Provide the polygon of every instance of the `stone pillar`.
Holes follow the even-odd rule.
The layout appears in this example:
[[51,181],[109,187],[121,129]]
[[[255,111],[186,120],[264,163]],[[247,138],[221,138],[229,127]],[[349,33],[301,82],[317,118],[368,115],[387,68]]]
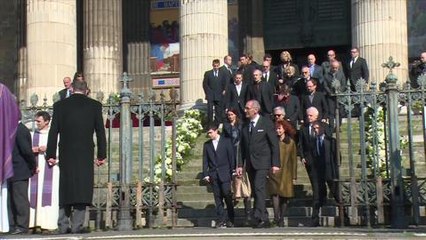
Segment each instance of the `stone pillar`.
[[212,69],[212,60],[217,58],[221,60],[221,64],[223,64],[223,58],[228,52],[228,27],[227,4],[227,0],[211,0],[207,1],[191,0],[181,0],[180,18],[181,54],[181,71],[180,75],[181,83],[181,109],[187,109],[199,104],[204,100],[205,96],[202,86],[204,71]]
[[123,34],[124,47],[123,51],[126,59],[124,63],[125,64],[124,71],[128,72],[133,81],[130,87],[135,94],[143,93],[147,97],[152,87],[152,84],[150,72],[150,40],[149,36],[150,22],[150,1],[130,0],[124,1],[123,17],[124,15]]
[[[65,76],[72,76],[76,68],[76,0],[46,0],[42,1],[36,0],[27,0],[27,72],[26,93],[23,97],[28,100],[33,93],[39,94],[39,99],[46,97],[51,104],[53,94],[54,94],[63,88],[63,83],[62,81]],[[21,54],[26,54],[23,49]]]
[[387,60],[390,55],[394,60],[401,63],[401,67],[394,70],[394,74],[399,77],[399,84],[408,80],[408,51],[407,28],[407,0],[352,0],[352,46],[360,48],[360,56],[366,59],[370,72],[370,83],[373,79],[379,83],[384,81],[387,73],[380,65]]
[[88,83],[89,87],[92,91],[91,96],[95,98],[98,93],[103,92],[105,100],[110,93],[118,93],[120,77],[122,73],[122,0],[84,0],[83,12],[84,14],[84,29],[83,54],[84,76]]
[[239,0],[238,3],[239,25],[240,53],[253,55],[253,60],[260,64],[263,62],[263,57],[265,52],[263,36],[263,1],[255,0]]
[[27,81],[27,56],[26,37],[27,25],[26,27],[27,20],[26,1],[24,0],[17,1],[18,7],[17,5],[18,13],[18,44],[17,67],[16,91],[17,96],[18,94],[18,99],[22,100],[26,97]]

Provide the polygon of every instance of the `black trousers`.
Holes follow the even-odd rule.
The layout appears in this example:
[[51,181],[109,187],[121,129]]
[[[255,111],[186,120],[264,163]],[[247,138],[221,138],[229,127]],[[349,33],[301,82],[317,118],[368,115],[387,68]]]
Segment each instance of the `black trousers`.
[[268,221],[269,217],[266,208],[266,183],[267,177],[269,170],[265,169],[260,169],[256,170],[251,168],[247,170],[252,190],[252,194],[254,197],[254,208],[253,217],[254,217],[256,221],[260,222],[261,221]]
[[[83,230],[83,226],[85,218],[86,208],[87,204],[74,204],[72,205],[63,205],[59,207],[58,227],[60,233],[67,233],[70,229],[71,233],[79,233]],[[71,221],[71,227],[70,224],[70,219]]]
[[[219,222],[225,222],[228,220],[234,223],[234,208],[233,204],[231,186],[231,182],[221,182],[220,180],[216,179],[212,179],[212,188],[214,196],[216,212],[217,216]],[[225,214],[224,208],[224,204],[223,200],[225,200],[227,212],[227,214]]]
[[19,229],[23,231],[28,231],[29,225],[29,221],[30,207],[28,195],[28,186],[29,182],[27,178],[26,180],[12,181],[8,182],[8,196],[9,200],[8,209],[8,215],[10,228],[13,232],[14,229]]
[[327,195],[327,184],[337,204],[341,202],[338,191],[338,182],[330,180],[326,180],[324,175],[325,169],[317,169],[312,164],[305,166],[311,183],[313,195],[313,206],[312,219],[315,221],[319,221],[319,211],[322,206],[326,203]]
[[[216,101],[207,101],[207,111],[208,123],[218,123],[216,124],[222,123],[224,116],[224,110],[222,101],[218,100],[214,100]],[[213,115],[213,111],[214,113],[214,118]]]

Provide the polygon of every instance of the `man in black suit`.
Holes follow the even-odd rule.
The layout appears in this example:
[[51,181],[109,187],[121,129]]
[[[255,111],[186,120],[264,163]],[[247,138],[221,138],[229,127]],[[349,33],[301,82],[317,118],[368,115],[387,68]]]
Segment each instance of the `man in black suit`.
[[299,98],[300,102],[301,102],[303,96],[310,93],[308,91],[306,88],[306,84],[312,77],[310,76],[309,67],[305,66],[304,65],[301,69],[301,78],[297,79],[298,80],[293,83],[292,90],[293,94]]
[[[211,123],[215,122],[217,123],[221,123],[223,119],[224,115],[223,100],[227,82],[228,84],[228,80],[223,73],[219,71],[220,63],[219,59],[214,59],[212,63],[213,69],[205,72],[203,82],[203,88],[205,93],[205,97],[207,101],[207,112],[208,122]],[[213,110],[215,115],[213,116]]]
[[[326,203],[327,197],[327,192],[326,183],[337,204],[341,204],[338,188],[339,188],[338,183],[339,177],[338,160],[336,156],[336,140],[332,137],[326,134],[325,133],[324,123],[317,121],[312,124],[315,133],[316,139],[314,155],[314,162],[317,180],[316,182],[314,198],[312,217],[312,226],[319,226],[319,209]],[[343,211],[344,215],[343,215],[345,224],[349,224],[349,220],[346,211]]]
[[244,54],[240,56],[240,66],[238,70],[239,73],[240,71],[243,75],[243,78],[245,82],[249,85],[252,85],[254,80],[253,79],[253,73],[256,68],[256,64],[249,64],[251,63],[248,55]]
[[[325,97],[324,93],[317,91],[318,84],[316,80],[315,79],[311,79],[306,83],[306,87],[309,93],[308,95],[304,95],[302,98],[302,109],[303,113],[306,113],[306,110],[311,107],[315,107],[318,110],[319,114],[319,119],[324,122],[328,120],[329,115],[328,112],[329,110],[326,98]],[[306,115],[304,115],[303,120],[306,120]]]
[[246,101],[248,89],[248,85],[243,79],[243,74],[239,72],[235,74],[233,83],[228,85],[227,90],[225,94],[225,109],[227,110],[232,108],[237,110],[239,119],[243,119],[245,118],[244,109]]
[[[56,150],[57,146],[58,134],[60,134],[59,153],[59,159],[61,159],[59,166],[60,170],[59,191],[59,212],[58,227],[59,233],[65,233],[69,232],[69,218],[71,218],[71,233],[80,233],[84,232],[83,225],[87,206],[92,204],[94,176],[94,163],[99,166],[105,163],[106,155],[106,143],[105,130],[103,124],[102,111],[102,107],[101,103],[86,96],[87,90],[87,85],[86,81],[77,79],[72,82],[73,93],[70,97],[58,102],[53,105],[53,113],[52,122],[48,137],[46,156],[49,165],[53,165],[57,164]],[[96,133],[97,144],[97,159],[93,161],[94,151],[93,133]],[[74,210],[72,217],[71,214],[72,209]]]
[[275,133],[274,126],[269,117],[264,117],[259,114],[260,108],[260,104],[255,100],[251,100],[246,103],[245,109],[246,115],[249,121],[242,127],[241,152],[238,161],[237,175],[241,176],[243,172],[242,167],[245,165],[252,187],[255,200],[254,203],[254,227],[259,228],[269,227],[268,213],[267,213],[265,204],[266,194],[266,181],[269,172],[276,173],[280,168],[280,157],[277,134]]
[[252,85],[249,85],[248,89],[247,100],[257,100],[259,103],[261,107],[261,111],[259,112],[263,115],[261,116],[266,116],[270,117],[271,112],[272,114],[273,98],[273,92],[272,88],[268,82],[262,81],[262,71],[261,71],[257,69],[253,71],[253,77],[254,81]]
[[273,91],[273,93],[275,93],[278,85],[278,79],[277,75],[273,70],[272,72],[270,62],[265,60],[263,63],[262,81],[268,82]]
[[363,78],[368,84],[369,78],[369,71],[366,60],[364,58],[360,57],[359,56],[359,52],[358,48],[355,47],[351,49],[351,61],[349,62],[348,69],[348,73],[347,75],[350,81],[352,91],[356,91],[356,82],[361,78]]
[[[233,145],[230,139],[220,135],[216,125],[209,126],[207,134],[210,139],[204,143],[203,150],[203,179],[207,182],[211,184],[215,201],[217,218],[216,227],[221,228],[232,227],[234,224],[234,211],[231,187],[232,173],[235,168],[235,157]],[[227,214],[225,214],[223,200],[225,200],[227,210]]]
[[15,143],[12,154],[12,160],[14,176],[8,179],[9,209],[8,208],[9,216],[10,234],[23,234],[28,232],[29,222],[30,206],[28,196],[28,188],[29,178],[36,172],[36,164],[35,157],[32,151],[31,135],[27,127],[21,123],[19,123],[16,134]]
[[225,77],[225,84],[228,85],[229,83],[233,83],[233,77],[232,62],[232,58],[230,55],[226,55],[224,58],[224,65],[222,65],[219,69],[219,70]]
[[[301,127],[298,138],[299,142],[299,151],[302,162],[307,172],[312,188],[313,195],[314,207],[319,205],[319,195],[320,197],[318,182],[318,177],[317,164],[315,160],[316,154],[316,135],[313,123],[317,121],[319,113],[315,107],[311,107],[306,110],[307,122]],[[318,215],[315,211],[312,216],[312,226],[318,226],[319,222]]]
[[72,94],[71,82],[71,78],[70,77],[66,77],[63,79],[63,83],[65,88],[59,91],[60,100],[62,100],[68,97]]

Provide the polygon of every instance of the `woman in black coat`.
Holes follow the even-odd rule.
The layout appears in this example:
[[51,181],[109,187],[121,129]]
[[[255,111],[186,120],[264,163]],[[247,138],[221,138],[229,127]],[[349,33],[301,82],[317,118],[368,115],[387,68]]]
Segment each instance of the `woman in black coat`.
[[[237,161],[237,157],[239,150],[240,140],[241,138],[242,124],[239,118],[238,117],[238,111],[235,109],[230,108],[232,109],[228,109],[227,114],[227,119],[223,124],[223,132],[224,136],[230,138],[234,147],[234,152],[236,161]],[[244,205],[246,216],[247,221],[249,221],[250,215],[251,204],[250,200],[250,196],[242,196],[244,194],[234,196],[235,200],[242,197],[244,200]],[[238,191],[234,189],[234,195],[236,191],[237,192],[242,193],[241,189]],[[236,185],[235,183],[238,179],[234,179],[234,186]]]

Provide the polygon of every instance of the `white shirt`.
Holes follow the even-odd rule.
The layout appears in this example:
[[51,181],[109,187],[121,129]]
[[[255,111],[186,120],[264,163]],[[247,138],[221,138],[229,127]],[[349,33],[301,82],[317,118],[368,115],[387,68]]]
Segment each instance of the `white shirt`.
[[220,136],[219,134],[217,138],[212,140],[212,142],[215,150],[216,152],[218,144],[220,137]]
[[238,96],[240,96],[242,85],[242,83],[238,84],[238,85],[234,83],[235,86],[237,91]]
[[260,116],[261,115],[257,114],[254,119],[250,120],[250,122],[254,122],[253,123],[254,128],[256,126],[258,121],[260,117]]
[[358,57],[356,57],[352,59],[350,63],[350,67],[352,68],[352,65],[357,61]]

